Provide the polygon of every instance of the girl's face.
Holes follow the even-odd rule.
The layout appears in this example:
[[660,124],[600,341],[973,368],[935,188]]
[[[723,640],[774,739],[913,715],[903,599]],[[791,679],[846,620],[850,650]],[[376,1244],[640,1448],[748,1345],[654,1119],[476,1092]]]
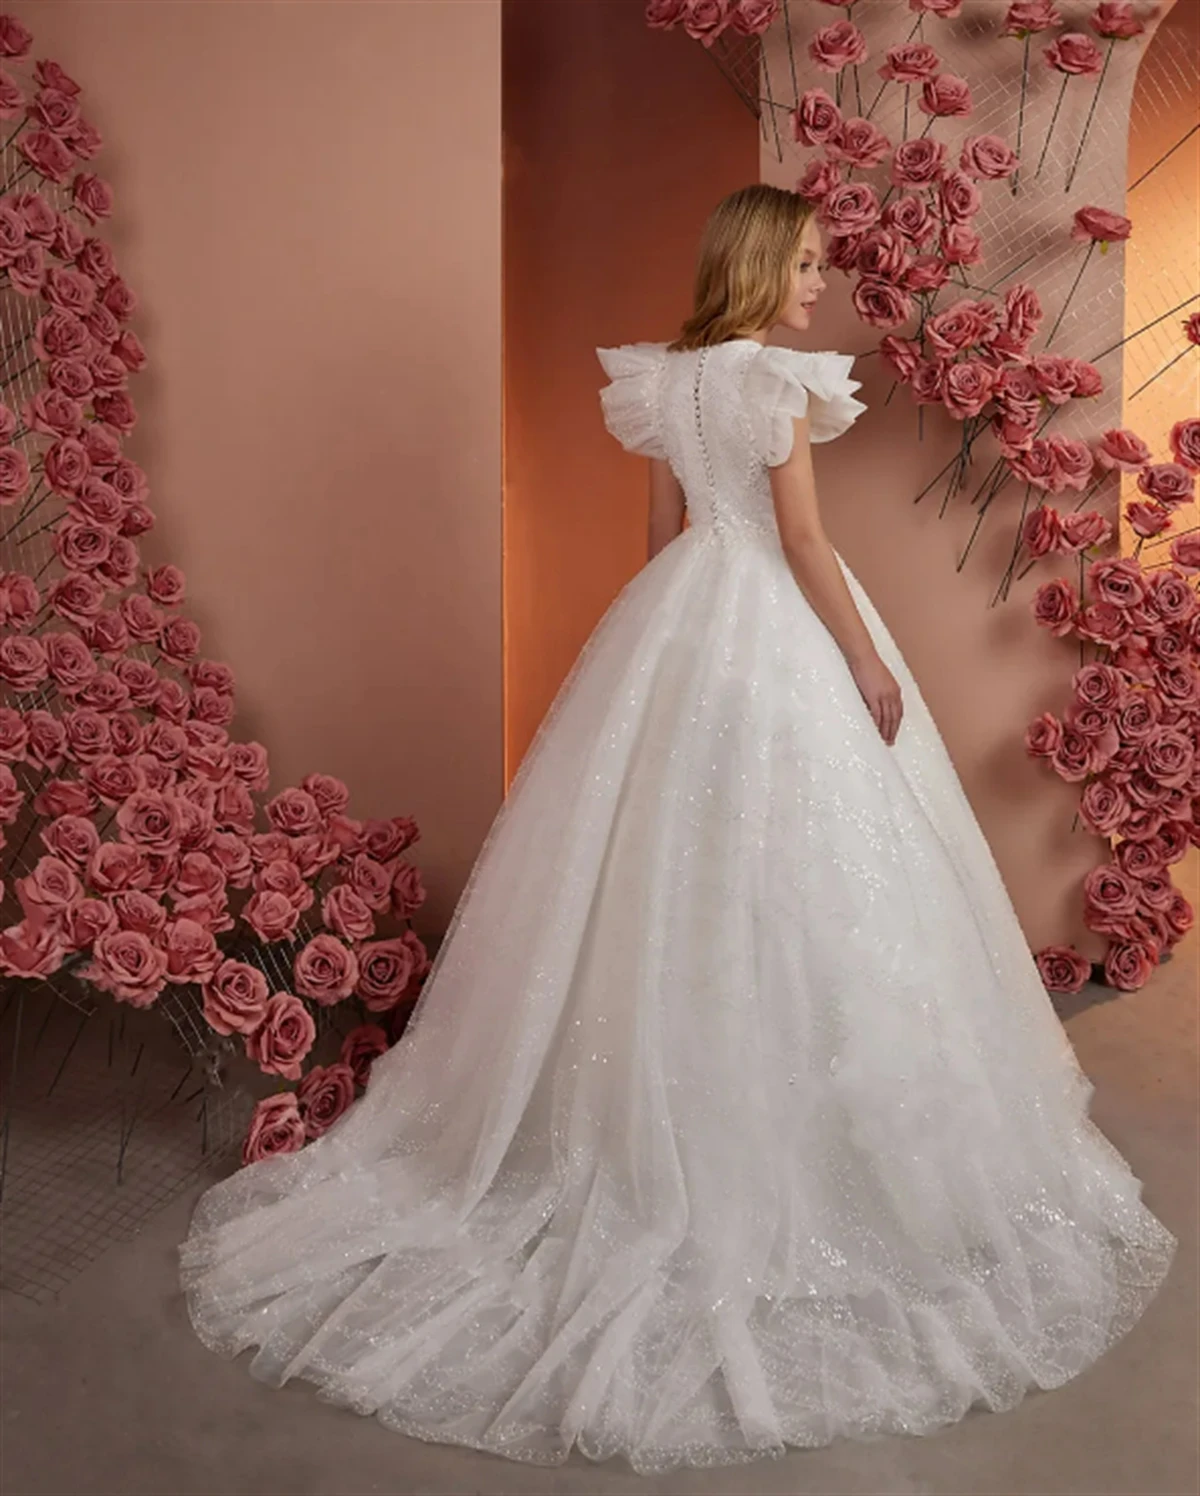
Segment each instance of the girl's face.
[[825,287],[822,271],[824,264],[821,234],[814,216],[805,224],[793,268],[792,293],[778,321],[784,326],[799,333],[809,329],[814,304]]

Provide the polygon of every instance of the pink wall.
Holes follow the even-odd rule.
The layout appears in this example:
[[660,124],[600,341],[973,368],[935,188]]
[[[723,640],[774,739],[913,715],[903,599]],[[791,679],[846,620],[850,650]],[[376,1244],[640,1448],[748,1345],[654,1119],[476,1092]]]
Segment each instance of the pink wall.
[[647,29],[641,0],[506,0],[504,28],[505,473],[506,775],[510,779],[546,708],[593,626],[623,585],[646,562],[647,461],[625,454],[603,428],[597,392],[606,379],[594,347],[671,336],[690,309],[692,267],[700,229],[712,206],[728,192],[758,178],[757,125],[702,49],[681,36]]
[[500,3],[241,3],[13,0],[7,7],[35,32],[34,56],[54,56],[85,86],[86,109],[108,141],[94,165],[118,192],[110,236],[142,305],[134,324],[152,360],[132,386],[141,416],[129,450],[148,470],[160,523],[144,544],[148,560],[182,565],[206,652],[236,668],[241,710],[234,730],[268,745],[278,788],[315,769],[346,779],[355,815],[413,814],[427,835],[416,854],[432,893],[415,924],[424,933],[441,930],[503,792],[500,606]]

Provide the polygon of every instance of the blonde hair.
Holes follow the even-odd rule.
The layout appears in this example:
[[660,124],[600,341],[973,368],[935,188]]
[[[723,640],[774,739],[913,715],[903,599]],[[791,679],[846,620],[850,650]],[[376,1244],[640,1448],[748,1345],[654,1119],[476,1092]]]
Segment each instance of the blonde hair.
[[803,230],[816,208],[797,192],[759,183],[736,190],[717,204],[704,227],[699,247],[694,292],[694,310],[668,348],[677,351],[700,348],[756,332],[777,320],[791,294],[793,265]]

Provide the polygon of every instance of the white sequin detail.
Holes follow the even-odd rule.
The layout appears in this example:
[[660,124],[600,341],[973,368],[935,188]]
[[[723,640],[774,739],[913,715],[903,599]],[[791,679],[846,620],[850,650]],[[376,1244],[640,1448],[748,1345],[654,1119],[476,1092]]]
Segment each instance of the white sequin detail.
[[600,621],[556,697],[487,836],[404,1039],[377,1062],[368,1092],[320,1141],[239,1171],[204,1194],[179,1253],[189,1312],[203,1342],[226,1357],[255,1346],[251,1374],[278,1386],[293,1376],[399,1432],[545,1464],[623,1454],[639,1473],[735,1463],[845,1436],[932,1432],[976,1405],[997,1411],[1078,1374],[1134,1323],[1166,1273],[1176,1241],[1141,1200],[1138,1179],[1086,1115],[1091,1088],[1049,1003],[1001,878],[923,699],[883,621],[843,560],[848,583],[906,704],[895,745],[883,743],[837,647],[789,573],[772,520],[764,429],[743,403],[748,362],[764,352],[741,340],[698,354],[606,349],[628,386],[605,407],[617,430],[670,461],[685,487],[691,525],[629,582]]

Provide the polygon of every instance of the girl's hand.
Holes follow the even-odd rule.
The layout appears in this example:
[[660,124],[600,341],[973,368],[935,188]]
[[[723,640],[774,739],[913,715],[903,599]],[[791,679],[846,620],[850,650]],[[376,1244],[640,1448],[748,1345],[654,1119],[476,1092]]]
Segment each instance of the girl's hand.
[[885,741],[890,745],[894,743],[903,714],[903,705],[899,684],[881,658],[876,653],[851,667],[854,678],[877,726]]

